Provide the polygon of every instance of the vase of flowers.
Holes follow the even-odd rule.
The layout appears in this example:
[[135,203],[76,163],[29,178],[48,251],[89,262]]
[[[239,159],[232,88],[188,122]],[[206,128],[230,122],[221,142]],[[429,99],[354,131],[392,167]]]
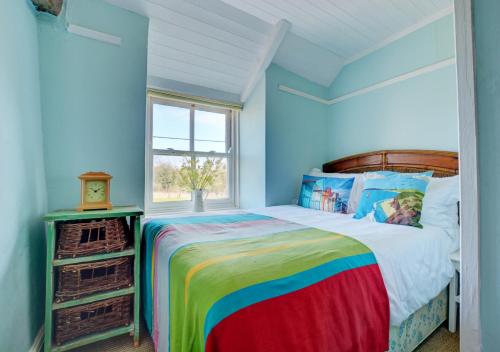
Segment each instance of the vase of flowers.
[[208,193],[206,189],[213,185],[223,166],[221,158],[206,158],[202,163],[199,158],[192,157],[185,159],[179,171],[180,183],[184,188],[192,193],[192,203],[194,212],[203,212],[205,209],[205,198]]
[[201,189],[197,189],[192,191],[192,195],[193,211],[196,212],[204,212],[205,210],[204,199],[203,195],[205,190]]

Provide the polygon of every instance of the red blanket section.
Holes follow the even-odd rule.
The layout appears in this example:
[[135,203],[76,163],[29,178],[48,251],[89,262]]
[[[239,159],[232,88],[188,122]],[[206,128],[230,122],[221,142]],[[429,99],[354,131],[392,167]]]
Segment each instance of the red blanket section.
[[352,352],[381,352],[389,350],[389,302],[383,280],[378,265],[374,264],[340,273],[313,285],[291,293],[254,304],[235,313],[223,320],[212,330],[207,339],[206,352]]

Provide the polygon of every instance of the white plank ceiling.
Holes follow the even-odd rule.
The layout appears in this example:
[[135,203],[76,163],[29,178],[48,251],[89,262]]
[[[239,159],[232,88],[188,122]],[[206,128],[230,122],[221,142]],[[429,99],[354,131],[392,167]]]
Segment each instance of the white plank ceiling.
[[276,26],[282,18],[291,22],[291,27],[273,58],[276,63],[310,80],[325,86],[329,86],[343,65],[372,51],[416,28],[452,12],[453,0],[106,0],[110,3],[150,17],[148,53],[148,75],[214,89],[235,94],[242,94],[255,78],[255,73],[268,53]]
[[231,93],[241,94],[260,58],[273,29],[272,25],[254,16],[250,15],[219,0],[106,0],[110,3],[150,17],[148,52],[148,75],[187,83]]
[[250,0],[221,0],[272,24],[283,18],[289,20],[292,24],[292,32],[318,45],[331,51],[346,60],[375,46],[392,35],[400,32],[427,18],[441,11],[445,11],[452,6],[453,0]]

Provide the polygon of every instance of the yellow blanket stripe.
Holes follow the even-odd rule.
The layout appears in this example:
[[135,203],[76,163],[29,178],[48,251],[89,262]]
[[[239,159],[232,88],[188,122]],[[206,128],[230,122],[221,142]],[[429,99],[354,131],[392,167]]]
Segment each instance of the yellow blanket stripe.
[[308,244],[312,244],[327,241],[339,240],[341,237],[334,236],[336,237],[331,237],[307,240],[299,241],[292,243],[283,244],[264,248],[256,249],[244,252],[231,254],[219,257],[211,258],[199,263],[191,268],[188,272],[185,278],[184,297],[184,303],[187,304],[188,300],[188,294],[189,286],[193,276],[205,268],[226,261],[238,258],[267,254],[284,250]]

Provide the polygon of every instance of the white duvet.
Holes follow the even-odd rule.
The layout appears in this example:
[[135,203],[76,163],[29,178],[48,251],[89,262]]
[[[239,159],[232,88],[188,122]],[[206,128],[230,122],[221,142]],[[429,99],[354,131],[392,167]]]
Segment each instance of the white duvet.
[[381,270],[390,301],[390,317],[391,325],[399,325],[413,313],[439,294],[449,283],[454,272],[453,266],[448,256],[458,248],[458,235],[450,236],[441,228],[427,225],[424,229],[420,229],[408,226],[382,224],[363,219],[359,220],[352,219],[352,215],[336,214],[289,205],[248,210],[250,212],[265,215],[349,236],[358,240],[368,246],[375,255]]

